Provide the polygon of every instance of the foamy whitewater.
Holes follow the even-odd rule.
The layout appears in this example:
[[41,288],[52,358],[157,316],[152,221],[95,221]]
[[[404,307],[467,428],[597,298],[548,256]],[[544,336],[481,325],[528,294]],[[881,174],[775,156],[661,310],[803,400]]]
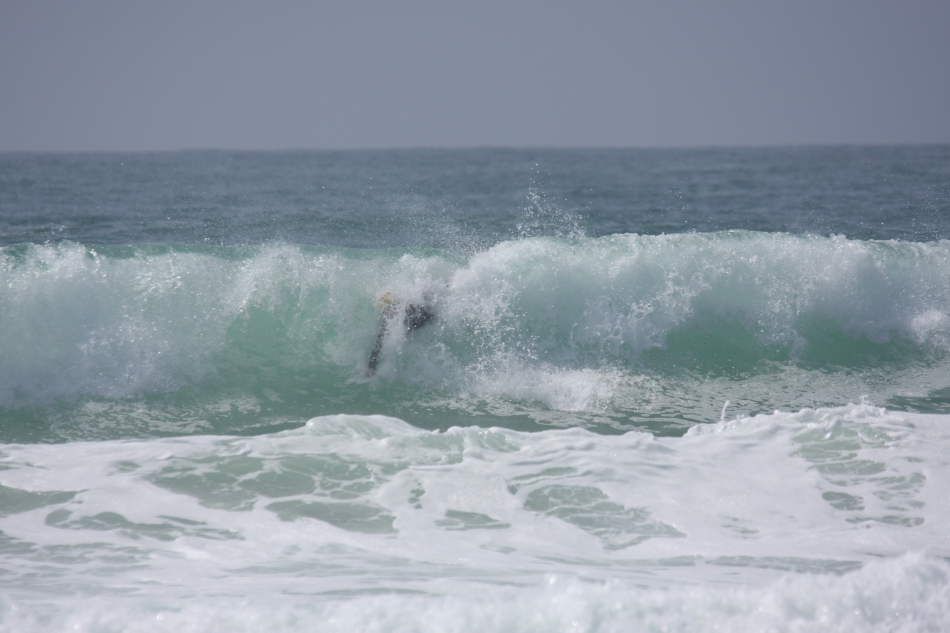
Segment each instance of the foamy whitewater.
[[[246,631],[867,631],[938,632],[950,624],[950,146],[894,148],[808,148],[747,150],[469,151],[0,155],[0,631]],[[404,326],[408,307],[423,306],[435,316],[415,330]]]

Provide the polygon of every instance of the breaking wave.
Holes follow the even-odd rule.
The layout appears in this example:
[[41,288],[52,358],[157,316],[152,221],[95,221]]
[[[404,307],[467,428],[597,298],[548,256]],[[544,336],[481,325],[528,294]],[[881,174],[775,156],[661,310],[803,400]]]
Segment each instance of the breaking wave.
[[[405,389],[451,399],[456,407],[481,406],[511,412],[530,405],[556,414],[580,411],[612,413],[643,407],[642,394],[666,397],[669,406],[694,397],[700,385],[748,380],[748,392],[756,391],[754,381],[781,371],[797,391],[815,393],[832,384],[824,403],[845,402],[889,383],[894,394],[949,387],[939,382],[950,350],[950,242],[914,243],[737,231],[653,236],[627,234],[593,238],[527,238],[504,242],[474,254],[428,251],[313,249],[279,243],[245,249],[93,248],[77,244],[6,246],[0,257],[0,407],[26,407],[87,398],[111,400],[170,393],[200,398],[202,394],[248,393],[301,412],[372,409],[373,398],[393,403]],[[426,303],[437,318],[412,334],[391,324],[382,340],[378,373],[367,377],[366,362],[378,333],[378,297],[389,291],[400,305]],[[762,405],[808,404],[790,400]],[[722,405],[721,389],[711,399]],[[679,394],[685,383],[693,395]]]

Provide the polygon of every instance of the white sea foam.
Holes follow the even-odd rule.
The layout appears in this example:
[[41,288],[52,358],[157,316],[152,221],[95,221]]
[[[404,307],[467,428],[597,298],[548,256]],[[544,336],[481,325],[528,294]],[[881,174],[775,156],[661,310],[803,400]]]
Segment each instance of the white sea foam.
[[0,625],[6,632],[29,633],[56,630],[86,633],[116,633],[159,632],[190,633],[271,631],[291,633],[307,631],[387,633],[409,633],[417,631],[535,633],[570,631],[581,633],[626,633],[630,631],[673,631],[685,633],[710,631],[800,633],[819,630],[830,633],[931,633],[944,630],[950,610],[950,567],[945,562],[913,554],[890,561],[870,563],[865,569],[839,577],[793,577],[756,587],[690,586],[657,590],[622,581],[593,582],[553,575],[533,587],[480,588],[468,595],[431,596],[395,595],[351,597],[336,596],[326,600],[269,595],[254,595],[238,599],[206,594],[179,601],[114,597],[77,601],[68,598],[44,610],[8,600],[0,603]]
[[566,369],[543,365],[536,367],[527,366],[522,362],[515,360],[508,363],[497,363],[488,371],[475,374],[471,387],[473,394],[484,397],[498,397],[527,402],[539,402],[549,409],[571,412],[594,412],[607,409],[611,403],[614,392],[624,381],[622,373],[616,370]]
[[52,445],[4,445],[0,451],[0,564],[6,571],[1,624],[8,630],[199,630],[252,630],[269,622],[275,630],[298,630],[318,619],[333,630],[413,630],[430,623],[440,630],[549,630],[612,631],[632,627],[708,631],[707,622],[732,630],[933,630],[946,612],[949,502],[945,490],[950,473],[948,416],[897,413],[863,404],[732,419],[696,427],[682,438],[659,438],[636,431],[613,437],[576,429],[523,433],[500,429],[454,428],[442,433],[419,430],[395,418],[344,415],[314,418],[305,428],[257,437],[193,437]]

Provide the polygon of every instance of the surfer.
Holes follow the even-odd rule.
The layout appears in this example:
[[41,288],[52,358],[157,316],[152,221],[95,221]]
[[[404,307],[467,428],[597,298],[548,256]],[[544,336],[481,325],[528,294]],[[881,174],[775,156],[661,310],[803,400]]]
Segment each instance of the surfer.
[[[380,314],[375,342],[367,363],[367,375],[372,376],[376,371],[383,345],[390,323],[399,310],[399,305],[392,292],[385,292],[379,300]],[[427,301],[423,303],[407,303],[403,310],[403,326],[407,333],[411,333],[425,325],[435,317],[435,313],[430,303]]]

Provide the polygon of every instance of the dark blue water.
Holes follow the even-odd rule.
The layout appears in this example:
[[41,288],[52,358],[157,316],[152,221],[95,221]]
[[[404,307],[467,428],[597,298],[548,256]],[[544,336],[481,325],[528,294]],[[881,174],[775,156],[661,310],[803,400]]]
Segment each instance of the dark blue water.
[[[458,246],[461,239],[480,246],[519,236],[526,230],[541,234],[562,232],[564,216],[575,219],[586,234],[703,232],[733,229],[843,235],[857,239],[935,240],[950,237],[950,146],[828,147],[672,150],[425,150],[316,152],[188,152],[121,154],[0,154],[0,244],[70,240],[87,244],[240,244],[272,241],[354,247]],[[521,227],[526,211],[537,215],[535,226]]]

